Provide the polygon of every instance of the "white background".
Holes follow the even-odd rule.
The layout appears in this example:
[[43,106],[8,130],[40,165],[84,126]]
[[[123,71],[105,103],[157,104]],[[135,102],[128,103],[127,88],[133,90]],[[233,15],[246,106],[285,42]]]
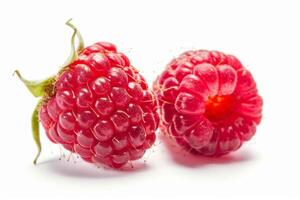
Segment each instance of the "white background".
[[[0,0],[0,85],[1,89],[0,104],[0,139],[0,199],[20,198],[59,199],[71,198],[76,199],[90,198],[97,199],[152,199],[156,198],[201,199],[242,199],[262,196],[282,199],[300,199],[299,191],[300,169],[299,154],[300,134],[299,130],[300,96],[300,69],[300,7],[296,1],[187,1],[110,1],[47,1],[5,1]],[[109,41],[115,43],[121,51],[128,55],[133,65],[137,67],[151,84],[154,78],[173,57],[188,49],[213,49],[236,55],[253,74],[257,82],[260,93],[264,99],[264,117],[255,137],[238,151],[222,158],[216,159],[195,158],[187,159],[183,156],[175,156],[159,140],[153,150],[144,157],[146,164],[140,163],[136,170],[119,172],[111,170],[99,169],[73,157],[69,161],[61,155],[59,147],[49,142],[42,131],[42,141],[44,149],[38,165],[34,166],[31,162],[37,150],[31,137],[30,116],[36,101],[12,73],[17,68],[27,77],[31,79],[44,78],[56,72],[69,53],[69,39],[72,31],[63,23],[71,17],[84,36],[87,45],[99,41]]]

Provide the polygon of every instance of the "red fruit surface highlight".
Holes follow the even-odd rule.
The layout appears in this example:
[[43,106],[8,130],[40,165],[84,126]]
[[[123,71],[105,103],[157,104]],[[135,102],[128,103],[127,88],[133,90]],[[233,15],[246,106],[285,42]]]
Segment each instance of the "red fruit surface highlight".
[[39,139],[37,116],[37,112],[39,112],[39,120],[43,126],[48,137],[53,142],[59,144],[68,150],[76,153],[86,161],[98,164],[103,164],[114,168],[118,168],[123,166],[132,160],[138,159],[142,157],[147,149],[151,147],[155,139],[155,132],[159,124],[156,106],[156,99],[149,89],[144,79],[130,63],[129,59],[123,54],[117,51],[116,46],[110,43],[104,42],[98,42],[88,47],[74,50],[74,40],[75,34],[81,40],[79,33],[71,24],[67,24],[74,29],[74,33],[72,37],[72,50],[70,59],[60,72],[55,76],[43,82],[35,84],[24,79],[17,73],[21,79],[32,93],[43,98],[35,110],[33,117],[33,134],[40,150],[41,146]]
[[161,115],[161,127],[164,132],[169,135],[181,146],[193,153],[208,156],[220,156],[236,150],[246,141],[250,140],[256,132],[256,126],[260,123],[262,115],[262,106],[263,102],[257,91],[256,84],[250,72],[244,68],[238,59],[230,55],[215,51],[197,50],[183,53],[179,57],[172,60],[167,66],[164,72],[157,79],[154,83],[154,90],[158,98],[160,115]]

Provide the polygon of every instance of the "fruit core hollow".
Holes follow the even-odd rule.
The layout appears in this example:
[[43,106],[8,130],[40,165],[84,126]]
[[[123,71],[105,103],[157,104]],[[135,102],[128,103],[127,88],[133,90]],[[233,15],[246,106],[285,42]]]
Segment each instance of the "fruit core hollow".
[[215,122],[219,121],[224,120],[230,116],[233,113],[235,104],[236,104],[236,99],[231,95],[227,95],[225,96],[219,96],[209,97],[209,98],[206,103],[205,110],[205,115],[210,121]]

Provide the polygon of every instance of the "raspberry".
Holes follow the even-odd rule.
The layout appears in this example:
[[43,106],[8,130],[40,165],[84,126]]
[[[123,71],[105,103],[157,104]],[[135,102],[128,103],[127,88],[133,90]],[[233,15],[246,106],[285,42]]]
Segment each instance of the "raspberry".
[[250,140],[256,131],[256,126],[260,123],[262,115],[262,106],[263,102],[257,91],[256,84],[250,72],[244,68],[238,59],[231,55],[227,55],[223,53],[215,51],[198,50],[185,52],[170,62],[163,73],[157,79],[154,83],[154,90],[157,95],[159,104],[161,119],[161,126],[162,130],[173,138],[180,146],[189,151],[196,154],[208,156],[220,156],[236,150],[241,147],[244,141]]
[[[93,163],[106,165],[115,168],[120,168],[130,161],[138,159],[142,157],[147,149],[150,148],[155,141],[155,132],[158,126],[158,114],[156,111],[156,99],[149,89],[144,79],[135,68],[131,66],[128,58],[123,54],[117,51],[116,46],[110,43],[104,42],[99,42],[83,49],[82,39],[80,34],[74,26],[68,22],[67,24],[74,29],[74,33],[72,37],[72,48],[71,59],[56,76],[41,82],[37,84],[26,80],[17,72],[21,79],[35,96],[42,96],[42,100],[39,104],[33,115],[33,129],[35,138],[39,148],[40,146],[37,117],[37,113],[48,137],[52,142],[62,145],[65,149],[76,153],[84,160]],[[81,48],[76,51],[74,48],[74,36],[78,36]]]

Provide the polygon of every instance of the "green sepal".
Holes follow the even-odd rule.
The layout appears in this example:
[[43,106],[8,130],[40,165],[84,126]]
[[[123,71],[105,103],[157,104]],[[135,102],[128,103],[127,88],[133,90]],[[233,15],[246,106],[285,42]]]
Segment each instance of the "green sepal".
[[[51,88],[53,87],[53,83],[55,79],[55,76],[49,78],[42,81],[30,81],[22,77],[22,76],[18,70],[14,71],[18,76],[31,93],[33,96],[38,97],[44,97],[47,91],[47,87]],[[32,114],[31,119],[32,135],[38,149],[38,151],[33,163],[36,164],[38,158],[39,158],[42,149],[40,140],[39,123],[39,119],[38,115],[41,104],[44,99],[42,98],[39,101]]]
[[[39,124],[39,110],[42,104],[42,102],[46,99],[45,97],[53,95],[54,83],[56,79],[56,76],[52,76],[44,80],[40,81],[30,81],[24,78],[23,77],[18,70],[15,70],[14,75],[15,73],[28,89],[33,96],[38,97],[42,97],[39,101],[34,110],[32,114],[31,120],[32,134],[33,137],[38,149],[38,151],[33,162],[35,165],[42,151],[42,147],[40,139]],[[58,74],[59,74],[67,69],[71,63],[72,63],[77,59],[79,54],[84,48],[84,44],[83,39],[80,33],[77,29],[71,22],[72,18],[66,22],[66,26],[67,25],[72,28],[74,32],[73,33],[71,39],[71,51],[69,56],[60,70]],[[78,41],[78,46],[79,47],[75,48],[75,37],[77,37]]]
[[[68,58],[65,62],[62,67],[62,70],[67,67],[78,58],[79,53],[84,49],[84,42],[81,34],[78,30],[71,22],[72,19],[71,19],[66,22],[66,25],[73,29],[74,32],[73,33],[71,39],[71,50],[70,54]],[[78,46],[79,47],[75,48],[75,37],[77,37],[78,41]]]
[[78,54],[84,49],[84,41],[82,36],[78,29],[71,23],[72,19],[69,19],[66,23],[66,25],[72,28],[76,33],[77,39],[78,37],[78,42],[79,42],[78,46],[76,50]]
[[14,75],[15,73],[24,84],[26,86],[33,96],[37,97],[41,97],[44,96],[45,92],[45,89],[51,85],[55,79],[55,76],[53,76],[44,80],[40,81],[30,81],[26,79],[22,76],[18,70],[15,70]]
[[38,115],[41,104],[41,99],[35,108],[32,114],[31,122],[32,128],[32,134],[35,142],[37,146],[38,150],[37,154],[33,162],[35,164],[36,164],[39,157],[41,153],[42,148],[40,139],[39,124],[39,119]]

